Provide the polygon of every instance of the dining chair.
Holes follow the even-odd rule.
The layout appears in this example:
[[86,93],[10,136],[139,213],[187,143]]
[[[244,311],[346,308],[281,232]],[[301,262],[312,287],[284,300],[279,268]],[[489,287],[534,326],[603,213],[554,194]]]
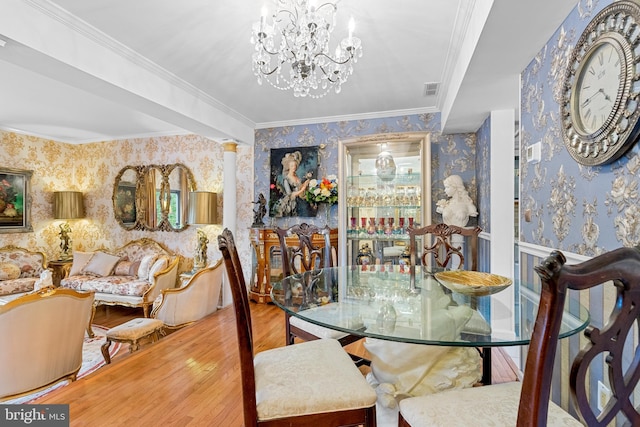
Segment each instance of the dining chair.
[[[478,267],[478,235],[483,230],[479,227],[468,228],[442,223],[437,223],[417,228],[409,227],[406,232],[409,236],[410,254],[409,276],[411,289],[415,289],[416,277],[416,267],[419,261],[421,265],[434,265],[440,268],[446,267],[476,271]],[[483,372],[481,382],[488,385],[491,381],[491,347],[477,348],[482,360]],[[456,235],[469,246],[467,253],[470,259],[465,264],[465,251],[461,243],[454,242]],[[419,251],[417,240],[423,235],[423,240]]]
[[376,393],[338,342],[332,339],[320,339],[263,351],[254,355],[250,308],[247,289],[231,231],[226,228],[217,239],[224,261],[232,293],[235,313],[242,382],[243,408],[245,426],[309,426],[316,425],[329,426],[362,425],[369,427],[376,427]]
[[[541,292],[539,306],[526,360],[523,381],[506,383],[460,390],[447,391],[437,394],[406,399],[400,402],[399,426],[468,425],[543,426],[547,425],[578,426],[608,426],[618,416],[617,425],[640,425],[640,414],[632,402],[640,377],[640,346],[637,341],[637,325],[640,318],[640,247],[616,249],[575,265],[566,265],[566,257],[559,251],[555,251],[535,269],[541,280]],[[617,294],[608,323],[600,328],[590,324],[585,331],[586,343],[573,360],[568,381],[572,399],[581,422],[550,401],[552,375],[556,362],[556,353],[566,297],[569,290],[583,291],[597,286],[606,287],[614,286]],[[607,378],[612,394],[602,411],[595,411],[597,399],[590,367],[595,363],[606,363]]]
[[[431,265],[430,256],[437,266],[443,268],[449,266],[456,257],[459,261],[453,268],[465,268],[469,270],[477,271],[478,265],[478,235],[483,230],[479,227],[468,228],[442,223],[438,223],[416,228],[411,227],[407,229],[410,240],[410,266],[415,284],[415,267],[419,259],[422,265]],[[465,254],[462,246],[452,241],[453,236],[459,236],[469,244],[470,262],[465,263]],[[417,244],[417,237],[431,235],[431,240],[425,238],[419,255]]]
[[[334,267],[334,259],[333,248],[330,241],[330,230],[329,226],[319,227],[312,224],[302,223],[286,228],[275,228],[279,239],[283,270],[283,278],[306,271]],[[286,345],[294,344],[296,338],[307,341],[325,338],[332,338],[338,340],[343,347],[361,339],[362,337],[345,333],[316,325],[285,313]],[[320,236],[324,242],[322,246],[314,245],[313,236]],[[367,361],[356,355],[351,356],[359,364],[367,364]],[[296,238],[296,245],[290,245],[286,240]]]

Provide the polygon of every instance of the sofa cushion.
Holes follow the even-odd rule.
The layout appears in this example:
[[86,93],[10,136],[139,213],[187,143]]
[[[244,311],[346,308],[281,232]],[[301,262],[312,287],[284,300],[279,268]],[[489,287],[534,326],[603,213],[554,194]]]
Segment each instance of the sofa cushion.
[[15,263],[11,262],[0,262],[0,280],[11,280],[16,279],[20,276],[21,272],[20,266]]
[[34,290],[34,284],[39,279],[32,277],[26,278],[21,278],[10,280],[0,281],[0,295],[9,295],[13,294],[18,293],[30,292]]
[[75,276],[80,274],[85,266],[90,260],[94,253],[92,252],[85,252],[75,251],[73,254],[73,261],[72,266],[69,273],[69,276]]
[[155,274],[167,268],[168,266],[168,259],[165,257],[159,257],[154,263],[150,269],[149,270],[148,278],[146,279],[150,282],[153,282]]
[[151,284],[146,280],[140,279],[134,276],[112,276],[98,277],[91,275],[79,275],[67,277],[61,281],[61,286],[81,291],[93,291],[102,293],[106,293],[118,295],[137,296],[142,296],[150,288]]
[[89,261],[82,270],[82,273],[87,274],[85,273],[94,274],[100,276],[109,276],[120,259],[120,257],[113,255],[108,254],[104,252],[99,251],[94,253],[94,254]]
[[[126,276],[135,275],[131,273],[132,269],[133,262],[126,260],[120,260],[115,266],[113,274],[117,276]],[[137,272],[134,274],[137,275]]]
[[149,276],[149,272],[154,263],[158,257],[158,254],[151,254],[149,255],[145,255],[141,260],[140,265],[138,269],[138,278],[142,279],[147,280]]

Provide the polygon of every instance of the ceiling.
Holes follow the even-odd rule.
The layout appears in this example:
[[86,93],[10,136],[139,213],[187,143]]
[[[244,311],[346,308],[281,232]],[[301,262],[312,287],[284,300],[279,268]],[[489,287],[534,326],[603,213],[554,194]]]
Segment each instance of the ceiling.
[[[0,128],[69,143],[79,143],[141,137],[195,133],[220,141],[231,139],[252,145],[255,128],[370,118],[441,111],[444,133],[475,132],[492,110],[518,109],[519,75],[563,21],[578,0],[348,0],[340,0],[333,46],[346,35],[347,21],[352,15],[357,25],[354,34],[362,40],[363,54],[340,94],[330,93],[322,99],[294,98],[291,92],[280,91],[267,84],[258,85],[249,62],[254,49],[249,42],[252,24],[258,20],[262,6],[274,7],[268,0],[221,1],[217,0],[2,0],[0,8],[0,58]],[[437,96],[423,96],[424,84],[435,82],[440,84]]]

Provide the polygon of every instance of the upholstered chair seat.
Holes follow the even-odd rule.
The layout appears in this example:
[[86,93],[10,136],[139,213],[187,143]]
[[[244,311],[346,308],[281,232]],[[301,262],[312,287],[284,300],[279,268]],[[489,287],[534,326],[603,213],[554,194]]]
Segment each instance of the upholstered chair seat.
[[321,339],[261,352],[254,357],[256,384],[256,401],[259,420],[279,419],[301,414],[314,414],[355,409],[374,405],[376,401],[376,393],[368,384],[359,370],[355,368],[352,360],[342,348],[338,341],[330,339]]
[[[402,400],[399,405],[404,419],[412,426],[448,427],[454,424],[463,426],[482,425],[517,426],[518,407],[520,399],[521,381],[490,385],[490,392],[484,387],[449,390],[439,393]],[[554,403],[550,401],[547,427],[583,427],[581,423]]]

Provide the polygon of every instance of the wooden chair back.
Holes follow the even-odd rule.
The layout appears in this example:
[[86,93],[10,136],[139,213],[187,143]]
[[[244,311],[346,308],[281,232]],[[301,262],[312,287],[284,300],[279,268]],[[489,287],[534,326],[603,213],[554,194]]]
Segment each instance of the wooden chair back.
[[[589,426],[608,426],[619,413],[624,416],[629,425],[640,425],[640,412],[632,403],[634,392],[640,379],[640,347],[637,342],[637,327],[640,320],[640,247],[617,249],[576,265],[565,265],[566,259],[561,252],[555,251],[535,269],[542,281],[542,287],[538,312],[526,362],[518,413],[518,426],[546,426],[552,378],[561,323],[568,289],[582,291],[598,286],[615,286],[617,295],[613,310],[606,325],[600,329],[591,325],[584,332],[588,342],[578,354],[572,364],[569,383],[572,397],[583,423]],[[593,412],[597,405],[591,400],[596,394],[589,391],[593,389],[589,376],[589,366],[603,359],[608,367],[607,374],[612,397],[599,415]],[[630,362],[623,359],[625,354],[630,355]]]
[[253,357],[253,338],[248,293],[233,236],[230,230],[225,228],[218,238],[218,245],[223,257],[232,294],[235,313],[239,352],[240,356],[242,383],[243,405],[244,419],[248,426],[251,419],[255,425],[257,418],[255,375]]
[[[471,255],[470,265],[469,269],[475,271],[478,269],[478,235],[483,230],[479,227],[471,228],[466,228],[442,223],[438,223],[418,228],[408,228],[407,232],[410,238],[410,277],[412,288],[415,284],[415,269],[418,259],[422,265],[430,265],[430,256],[438,267],[443,268],[449,266],[453,259],[457,257],[459,262],[456,268],[463,268],[465,265],[465,257],[462,246],[456,244],[452,242],[452,236],[457,235],[465,238],[469,245],[469,251]],[[418,252],[417,237],[431,235],[430,239],[425,237],[421,249],[421,253]]]
[[[279,239],[283,269],[283,277],[315,269],[332,267],[333,263],[332,248],[330,240],[330,229],[328,226],[320,227],[310,224],[304,223],[297,224],[285,229],[281,228],[275,228]],[[325,244],[321,247],[313,244],[313,238],[317,235],[322,236]],[[297,237],[297,246],[289,246],[286,238]]]

